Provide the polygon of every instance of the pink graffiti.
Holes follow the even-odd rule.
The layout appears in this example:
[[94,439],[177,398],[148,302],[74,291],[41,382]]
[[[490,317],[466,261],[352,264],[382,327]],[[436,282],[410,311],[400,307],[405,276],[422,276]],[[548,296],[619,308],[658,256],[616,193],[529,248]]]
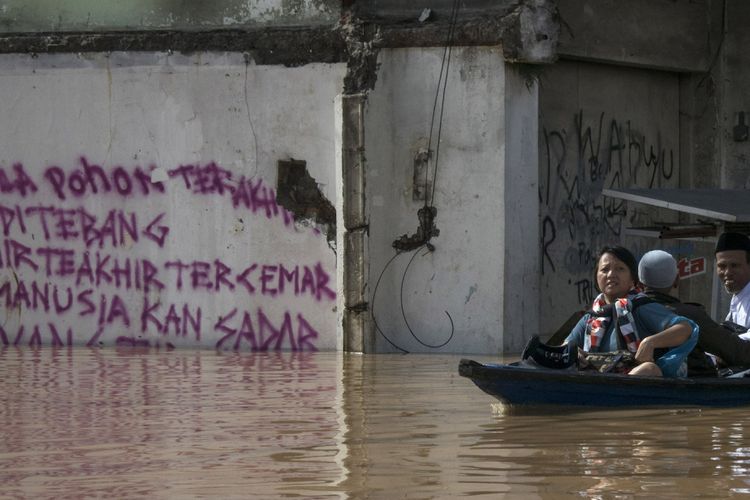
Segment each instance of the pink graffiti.
[[3,243],[3,255],[0,255],[0,267],[8,267],[19,270],[26,266],[30,267],[35,272],[39,267],[33,258],[33,249],[23,244],[12,239],[6,239]]
[[[114,196],[125,198],[136,196],[146,197],[167,192],[164,182],[151,182],[151,172],[158,168],[153,163],[147,167],[102,166],[91,162],[84,156],[79,156],[77,167],[67,170],[54,164],[45,168],[42,176],[58,200],[80,199],[95,196]],[[280,218],[286,226],[293,226],[294,217],[291,212],[277,204],[275,191],[260,179],[234,178],[232,172],[212,161],[204,165],[184,164],[167,171],[168,178],[176,180],[192,194],[226,197],[235,209],[244,208],[254,214],[263,214],[267,219]],[[16,163],[8,174],[0,166],[0,192],[7,193],[18,192],[24,199],[28,194],[37,192],[38,188],[21,163]],[[82,209],[52,209],[47,206],[37,211],[46,215],[48,210],[59,210],[53,215],[58,218],[56,228],[62,238],[66,238],[75,232],[71,218],[80,215],[90,227],[92,222]],[[0,210],[0,218],[6,236],[13,218],[21,225],[21,213],[12,215],[14,206],[9,210]],[[144,234],[163,247],[165,235],[164,226],[154,227],[155,219]],[[46,235],[55,228],[46,227]],[[320,235],[320,231],[313,228],[313,234]]]
[[41,233],[45,241],[81,241],[88,247],[97,246],[102,249],[106,244],[112,247],[120,247],[138,242],[140,234],[157,243],[158,247],[163,247],[169,228],[160,224],[165,214],[161,213],[149,222],[145,229],[139,228],[138,219],[135,213],[114,209],[108,210],[103,217],[98,217],[82,207],[71,209],[48,206],[31,206],[24,209],[17,205],[10,207],[0,205],[0,222],[4,236],[9,236],[12,231],[16,234]]
[[0,167],[0,191],[4,194],[9,194],[17,192],[24,198],[28,193],[35,193],[38,189],[36,185],[25,171],[23,165],[20,163],[14,163],[12,169],[12,174],[9,176],[4,167]]
[[283,217],[284,224],[288,226],[293,222],[293,215],[287,210],[277,205],[275,192],[272,188],[265,186],[261,180],[257,180],[247,179],[243,176],[239,181],[237,186],[232,195],[232,203],[235,208],[242,206],[249,210],[254,214],[261,212],[269,219],[280,216]]
[[[225,316],[219,318],[218,322],[214,326],[214,330],[225,334],[217,342],[215,346],[218,349],[229,348],[235,350],[241,350],[244,345],[250,346],[250,350],[263,352],[271,350],[312,351],[318,351],[312,341],[318,338],[318,333],[303,316],[301,313],[296,315],[297,319],[296,336],[292,322],[292,315],[287,311],[280,326],[275,326],[269,319],[262,309],[258,308],[254,319],[251,311],[244,311],[240,319],[236,307]],[[234,339],[233,344],[230,339]]]
[[85,156],[80,156],[79,161],[82,166],[68,173],[58,166],[50,166],[45,169],[44,176],[59,199],[64,201],[69,195],[78,198],[91,195],[114,193],[122,197],[128,197],[138,193],[144,196],[149,196],[152,192],[165,193],[164,183],[151,181],[150,172],[157,167],[151,164],[146,172],[138,166],[128,170],[121,166],[110,167],[106,169],[99,165],[89,163]]
[[[217,349],[249,350],[262,352],[287,350],[296,351],[317,351],[314,341],[319,337],[318,331],[299,313],[294,315],[288,311],[284,312],[280,324],[274,322],[260,307],[253,313],[249,311],[239,312],[235,307],[228,314],[221,316],[214,326],[214,331],[223,336],[214,344]],[[191,309],[188,304],[163,306],[159,302],[152,304],[145,297],[141,321],[141,330],[144,335],[153,330],[162,338],[166,336],[186,337],[191,334],[197,342],[201,336],[202,312],[200,307]],[[9,335],[5,328],[0,324],[0,343],[5,346],[12,345],[17,346],[27,342],[29,346],[41,346],[47,344],[54,346],[71,346],[74,342],[73,330],[69,326],[64,334],[54,323],[50,322],[44,327],[37,324],[27,329],[25,325],[20,325],[13,336]],[[124,302],[116,295],[111,298],[100,297],[99,321],[95,333],[86,341],[86,346],[102,345],[107,328],[119,317],[126,328],[129,324],[128,314]],[[160,346],[162,342],[158,338],[153,342],[140,336],[119,335],[115,340],[116,345],[138,347]],[[89,309],[79,314],[83,315],[92,314],[96,304],[91,298],[91,290],[78,294],[77,300]],[[70,308],[74,300],[71,295],[61,312]],[[165,347],[173,347],[171,342],[164,340]]]
[[[61,338],[61,333],[53,323],[48,323],[47,335],[50,339],[48,343],[52,346],[73,346],[73,333],[69,327],[65,339]],[[39,346],[43,345],[42,334],[39,325],[34,325],[30,335],[28,345],[31,346]],[[24,325],[20,325],[13,340],[13,345],[17,346],[22,343],[26,330]],[[4,328],[0,325],[0,343],[5,346],[10,345],[9,338]]]
[[42,246],[34,249],[9,238],[0,247],[0,266],[20,271],[27,269],[42,273],[47,277],[74,280],[75,284],[94,287],[113,286],[118,289],[133,289],[147,291],[169,288],[220,292],[225,290],[236,293],[241,290],[248,295],[260,295],[272,298],[290,294],[298,297],[309,296],[318,301],[333,301],[337,297],[331,286],[331,278],[320,262],[312,266],[304,265],[286,265],[282,263],[252,263],[242,267],[237,272],[217,258],[213,262],[170,260],[160,266],[144,258],[134,258],[111,255],[103,252],[82,252],[67,248]]
[[146,228],[143,234],[146,237],[157,243],[160,248],[163,248],[166,237],[169,232],[169,228],[167,226],[159,225],[165,213],[160,213]]
[[53,313],[58,316],[74,313],[81,317],[88,316],[96,316],[98,324],[112,324],[116,322],[125,327],[130,327],[130,315],[123,299],[116,294],[109,295],[103,294],[97,295],[94,289],[75,290],[69,286],[64,288],[46,283],[18,281],[13,288],[10,281],[0,285],[0,303],[4,303],[5,310],[33,311],[38,312]]
[[160,302],[151,303],[147,297],[144,297],[143,307],[140,320],[141,330],[144,333],[148,331],[150,326],[154,327],[157,333],[164,335],[172,334],[176,336],[186,337],[190,328],[196,341],[200,341],[201,336],[202,312],[200,306],[191,311],[190,306],[185,303],[181,308],[173,304],[163,308]]
[[40,247],[35,250],[9,239],[4,241],[5,251],[5,260],[0,254],[0,266],[17,270],[28,267],[35,271],[40,270],[48,277],[74,279],[77,287],[82,284],[98,288],[103,285],[110,285],[119,289],[158,290],[165,288],[165,284],[158,278],[159,270],[156,265],[147,259],[117,257],[105,253],[95,252],[77,252],[71,249],[47,247]]
[[243,175],[236,183],[233,179],[232,172],[221,167],[213,161],[203,166],[197,165],[182,165],[168,172],[169,176],[179,178],[183,181],[184,187],[194,194],[207,195],[230,196],[233,208],[244,207],[254,214],[259,213],[263,214],[269,219],[280,216],[287,227],[293,222],[293,214],[276,203],[275,191],[260,180],[247,179]]
[[219,166],[214,162],[211,162],[204,166],[194,165],[182,165],[167,172],[170,177],[181,177],[184,183],[185,188],[197,194],[217,194],[222,196],[226,193],[231,193],[235,190],[231,183],[232,176],[231,172]]
[[198,261],[186,262],[176,260],[167,262],[164,267],[171,271],[173,279],[168,282],[175,284],[178,291],[187,285],[193,290],[202,289],[220,291],[222,287],[233,290],[240,285],[250,295],[260,294],[269,297],[292,293],[296,296],[309,295],[320,301],[325,299],[334,300],[336,296],[334,291],[329,287],[330,277],[319,263],[312,267],[305,265],[264,264],[253,263],[234,276],[230,267],[217,259],[212,263]]

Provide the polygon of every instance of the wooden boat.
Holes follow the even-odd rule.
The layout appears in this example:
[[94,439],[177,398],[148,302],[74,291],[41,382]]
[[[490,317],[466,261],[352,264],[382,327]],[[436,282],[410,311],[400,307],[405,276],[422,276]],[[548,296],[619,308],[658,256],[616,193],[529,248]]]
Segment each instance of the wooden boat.
[[472,380],[479,388],[507,405],[519,407],[546,406],[627,408],[652,407],[734,407],[750,404],[750,377],[725,378],[713,377],[681,379],[631,376],[619,374],[562,370],[523,366],[516,363],[506,364],[484,364],[468,359],[462,359],[459,364],[459,374]]

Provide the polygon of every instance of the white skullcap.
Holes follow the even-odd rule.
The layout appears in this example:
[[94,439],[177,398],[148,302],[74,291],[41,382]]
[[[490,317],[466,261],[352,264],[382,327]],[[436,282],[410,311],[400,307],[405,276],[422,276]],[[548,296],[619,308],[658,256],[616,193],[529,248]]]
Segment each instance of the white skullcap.
[[639,263],[638,268],[639,280],[648,287],[660,289],[671,288],[678,273],[676,261],[672,255],[662,250],[653,250],[644,254]]

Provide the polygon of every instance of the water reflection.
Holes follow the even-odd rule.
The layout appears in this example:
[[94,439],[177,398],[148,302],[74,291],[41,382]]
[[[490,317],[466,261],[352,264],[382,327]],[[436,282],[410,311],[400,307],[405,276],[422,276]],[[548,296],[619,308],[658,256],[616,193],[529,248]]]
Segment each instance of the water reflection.
[[748,453],[743,410],[692,410],[593,411],[558,415],[496,415],[494,423],[482,425],[483,431],[475,434],[470,460],[476,463],[497,464],[480,466],[479,471],[489,477],[494,477],[502,471],[514,471],[506,477],[508,482],[523,485],[537,484],[536,494],[543,498],[555,498],[564,495],[598,498],[627,497],[672,497],[683,498],[701,493],[711,498],[718,491],[743,490],[750,480],[746,470],[738,471],[739,463],[747,463]]
[[454,498],[460,496],[538,498],[582,497],[586,498],[720,496],[750,492],[750,447],[745,410],[658,410],[525,414],[502,413],[494,401],[457,374],[458,357],[419,355],[345,355],[333,353],[218,353],[210,351],[163,351],[143,349],[5,349],[0,352],[1,393],[0,476],[7,497],[43,497],[190,498],[207,496],[225,498],[271,497],[338,498]]

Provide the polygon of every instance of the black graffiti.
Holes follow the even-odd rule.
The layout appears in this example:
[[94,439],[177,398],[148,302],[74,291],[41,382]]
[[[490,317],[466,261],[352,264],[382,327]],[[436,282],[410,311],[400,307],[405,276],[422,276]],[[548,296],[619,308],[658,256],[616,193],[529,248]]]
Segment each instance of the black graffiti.
[[[543,273],[547,264],[555,273],[556,269],[555,258],[559,258],[566,241],[556,237],[559,230],[568,233],[570,243],[584,240],[593,245],[620,237],[623,226],[629,218],[626,202],[601,195],[604,188],[614,189],[637,186],[658,187],[675,175],[674,151],[664,146],[660,132],[651,140],[634,127],[630,120],[620,121],[614,118],[607,120],[603,111],[592,119],[579,110],[573,117],[571,134],[564,128],[557,130],[543,129],[544,151],[546,158],[543,162],[539,190],[539,198],[542,205],[542,227],[541,242],[543,250]],[[577,253],[577,242],[569,249]]]
[[594,294],[596,290],[595,289],[592,280],[588,279],[582,279],[575,282],[574,285],[576,286],[577,292],[578,304],[589,304],[593,303]]
[[540,184],[540,199],[545,205],[549,205],[550,201],[550,194],[552,163],[552,150],[556,144],[557,148],[555,171],[558,179],[563,183],[563,187],[566,191],[569,199],[571,194],[571,189],[568,188],[566,181],[561,171],[565,164],[566,154],[564,131],[560,132],[555,131],[549,132],[543,127],[547,160],[544,187],[545,185],[545,195],[542,200],[542,190]]
[[[542,259],[541,270],[542,276],[545,271],[545,261],[546,259],[549,263],[554,273],[556,271],[554,263],[548,252],[548,247],[556,240],[556,232],[554,223],[550,217],[546,216],[543,221],[542,228],[543,255]],[[549,227],[550,235],[546,234]]]
[[581,241],[574,246],[570,246],[566,251],[564,259],[565,268],[568,272],[576,274],[590,272],[595,266],[596,260],[598,253],[591,249],[585,242]]

